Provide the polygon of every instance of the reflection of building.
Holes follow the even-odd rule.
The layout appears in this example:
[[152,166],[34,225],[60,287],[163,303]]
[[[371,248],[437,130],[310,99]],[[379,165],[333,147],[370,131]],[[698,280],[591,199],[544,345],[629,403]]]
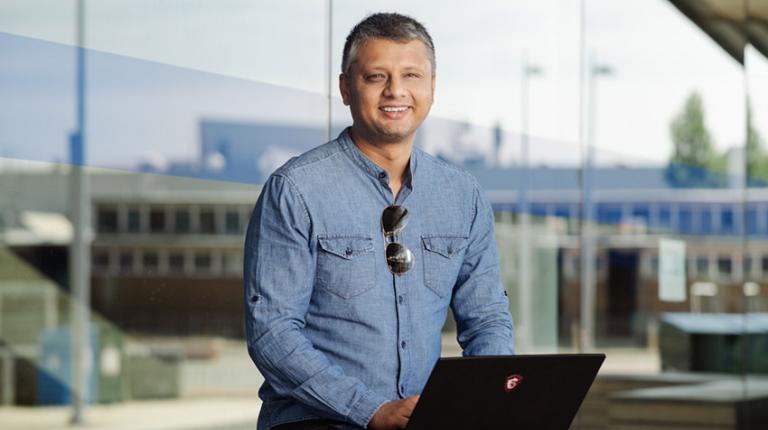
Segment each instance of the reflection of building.
[[[92,248],[92,305],[95,311],[125,330],[161,334],[207,334],[229,336],[242,336],[242,255],[243,237],[251,209],[258,195],[259,186],[137,173],[92,171],[92,185],[94,237]],[[44,234],[52,222],[66,224],[67,170],[61,169],[49,172],[4,173],[2,184],[25,183],[22,201],[3,200],[4,219],[11,221],[0,235],[0,242],[66,290],[67,241],[53,240]],[[29,224],[29,213],[48,214],[48,223]]]
[[[94,239],[92,249],[92,302],[95,310],[125,329],[157,333],[240,335],[242,331],[241,281],[243,233],[260,188],[254,185],[147,174],[96,171],[92,172]],[[740,193],[728,189],[702,190],[665,188],[662,168],[598,168],[594,199],[599,226],[597,273],[598,287],[598,338],[644,339],[647,325],[663,310],[689,310],[692,303],[664,304],[657,300],[658,237],[671,236],[687,241],[687,274],[689,281],[707,281],[718,285],[714,297],[703,298],[705,310],[739,311],[742,279],[757,282],[750,290],[759,311],[767,294],[761,284],[768,282],[768,191],[755,190],[742,219]],[[17,254],[60,284],[66,284],[66,238],[56,234],[66,222],[66,169],[48,172],[5,173],[1,182],[5,227],[2,240]],[[534,240],[554,240],[560,340],[569,339],[571,322],[577,320],[579,299],[578,220],[580,209],[574,169],[540,168],[531,172],[530,208],[534,217]],[[473,172],[489,193],[500,222],[513,222],[518,203],[514,189],[518,173],[513,169],[481,169],[475,165]],[[749,235],[745,247],[747,258],[742,260],[739,233],[743,227]],[[25,192],[14,199],[13,184],[25,183]],[[502,252],[503,265],[512,265],[515,255]]]
[[258,187],[239,184],[150,175],[134,175],[113,176],[114,183],[105,192],[94,195],[96,233],[92,248],[93,268],[93,307],[127,330],[151,331],[157,333],[242,335],[242,256],[243,238],[252,207],[258,195]]
[[[690,189],[672,188],[666,184],[663,168],[604,167],[595,170],[592,198],[598,228],[596,264],[597,280],[597,339],[633,339],[644,342],[648,325],[655,324],[659,312],[699,308],[720,312],[741,312],[746,304],[751,311],[766,311],[768,273],[768,188],[750,190],[750,203],[742,205],[743,194],[737,189]],[[541,168],[530,171],[528,198],[536,232],[554,235],[558,252],[558,275],[560,339],[569,339],[571,332],[570,324],[578,320],[580,275],[578,231],[580,225],[581,197],[578,188],[578,170],[570,168]],[[699,292],[706,297],[693,297],[682,303],[661,303],[658,298],[658,240],[663,237],[676,238],[686,242],[686,273],[689,285],[699,280],[710,286]],[[517,193],[513,188],[520,175],[514,169],[496,170],[472,170],[488,191],[497,213],[517,213],[519,204]],[[752,282],[751,286],[744,288],[744,282]],[[538,241],[551,241],[550,236]]]

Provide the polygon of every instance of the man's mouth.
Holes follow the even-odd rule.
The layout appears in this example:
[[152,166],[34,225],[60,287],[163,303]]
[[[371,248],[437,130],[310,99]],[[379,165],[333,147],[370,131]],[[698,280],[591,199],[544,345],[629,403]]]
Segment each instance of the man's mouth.
[[404,118],[407,114],[410,108],[409,106],[383,106],[379,108],[383,113],[384,117],[390,120],[398,120]]
[[407,110],[409,106],[385,106],[383,107],[379,108],[385,112],[403,112]]

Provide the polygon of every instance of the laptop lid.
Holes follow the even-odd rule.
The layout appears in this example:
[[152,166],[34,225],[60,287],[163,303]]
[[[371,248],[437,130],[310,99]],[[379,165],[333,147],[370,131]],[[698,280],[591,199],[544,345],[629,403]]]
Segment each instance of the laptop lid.
[[443,358],[438,360],[423,391],[406,429],[410,430],[451,429],[493,430],[510,429],[567,430],[579,408],[605,358],[605,354],[556,354],[552,355],[531,355]]

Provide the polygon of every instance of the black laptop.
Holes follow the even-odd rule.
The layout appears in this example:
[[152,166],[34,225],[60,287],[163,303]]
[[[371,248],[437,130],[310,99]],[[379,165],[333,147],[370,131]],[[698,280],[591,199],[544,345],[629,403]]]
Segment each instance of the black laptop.
[[567,430],[570,425],[605,358],[605,354],[553,354],[480,357],[441,358],[436,364],[406,428],[408,430],[458,429],[485,430],[523,430],[527,429],[550,430]]

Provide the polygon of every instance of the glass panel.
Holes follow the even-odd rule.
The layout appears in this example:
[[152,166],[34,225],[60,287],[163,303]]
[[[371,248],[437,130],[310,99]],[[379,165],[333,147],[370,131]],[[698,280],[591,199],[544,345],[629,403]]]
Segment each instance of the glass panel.
[[[746,273],[740,286],[740,307],[744,315],[743,333],[738,346],[742,355],[744,378],[744,398],[765,398],[762,385],[768,370],[765,345],[768,341],[768,328],[765,324],[768,319],[768,233],[768,145],[768,31],[768,2],[763,0],[747,0],[745,4],[746,18],[744,27],[747,39],[744,57],[747,110],[744,167],[748,189],[746,193],[747,219],[745,249],[759,260],[759,269]],[[762,409],[751,402],[744,401],[744,428],[757,429],[765,426],[765,420],[761,418]]]
[[[179,412],[152,415],[152,426],[183,426],[188,418],[201,427],[239,426],[221,418],[222,401],[249,428],[255,425],[259,407],[257,391],[263,380],[246,352],[242,319],[242,246],[250,208],[268,175],[290,158],[334,137],[353,120],[336,92],[341,50],[349,28],[382,3],[366,0],[251,2],[4,0],[0,6],[0,316],[0,405],[0,425],[23,429],[62,427],[73,413],[41,414],[40,404],[70,408],[73,363],[90,363],[95,387],[80,405],[117,427],[142,426],[143,413],[120,413],[124,406],[144,412],[178,404]],[[763,429],[763,404],[743,401],[763,397],[765,316],[768,311],[768,148],[768,5],[762,0],[712,1],[520,0],[513,2],[393,1],[386,8],[416,17],[427,25],[437,46],[437,89],[433,110],[417,135],[416,146],[475,175],[493,205],[503,282],[510,299],[518,353],[602,351],[609,357],[573,428],[697,428],[712,422],[692,422],[712,411],[707,395],[738,412],[722,428]],[[459,355],[455,329],[449,317],[443,332],[444,355]],[[90,326],[76,323],[85,309]]]
[[[256,394],[263,380],[244,347],[242,288],[242,248],[246,217],[237,211],[253,207],[265,177],[290,158],[325,141],[328,135],[328,19],[326,2],[303,0],[208,3],[179,0],[94,1],[8,0],[0,3],[0,256],[0,427],[24,429],[64,427],[74,415],[75,424],[98,425],[103,418],[109,427],[231,426],[214,403],[240,404],[237,415],[246,428],[255,426],[260,402]],[[195,407],[169,413],[145,414],[168,401],[183,404],[194,397]],[[84,372],[85,389],[74,381],[73,363]],[[73,392],[85,401],[73,411],[70,404]],[[42,414],[40,406],[54,406],[55,415]],[[126,414],[119,410],[132,404],[137,408]]]
[[[606,367],[617,373],[600,375],[582,409],[580,428],[624,428],[701,427],[692,411],[709,411],[711,398],[727,399],[728,407],[743,408],[739,345],[742,337],[741,298],[745,261],[744,231],[750,225],[750,213],[744,211],[744,165],[745,119],[742,19],[745,1],[728,2],[675,0],[658,2],[586,0],[585,7],[584,100],[584,141],[588,149],[584,164],[583,198],[585,217],[595,225],[585,225],[580,250],[583,260],[581,309],[589,314],[580,321],[593,343],[586,347],[607,353]],[[689,381],[681,384],[674,372],[686,372]],[[729,429],[743,425],[735,420],[722,424]]]

